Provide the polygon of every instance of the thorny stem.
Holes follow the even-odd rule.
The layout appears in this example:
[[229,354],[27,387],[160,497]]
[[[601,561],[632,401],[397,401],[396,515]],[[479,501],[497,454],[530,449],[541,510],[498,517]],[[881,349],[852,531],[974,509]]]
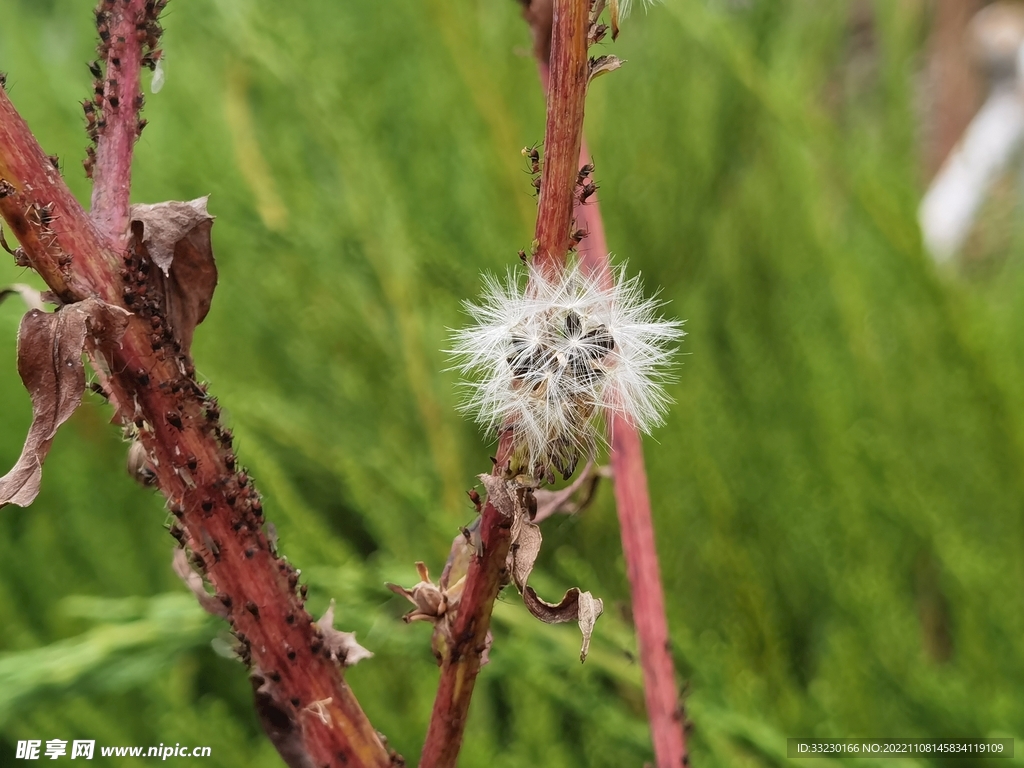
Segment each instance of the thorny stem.
[[[220,422],[218,405],[197,381],[191,357],[176,344],[164,318],[157,314],[147,322],[134,313],[119,347],[89,350],[106,370],[100,372],[122,423],[135,426],[154,461],[157,481],[176,520],[171,532],[193,551],[192,561],[212,584],[240,643],[240,655],[251,665],[257,710],[268,734],[289,765],[385,767],[401,760],[389,754],[346,684],[305,607],[305,588],[296,592],[298,573],[285,559],[278,557],[262,529],[263,515],[259,494],[231,452],[231,434]],[[101,175],[105,191],[98,194],[103,214],[90,220],[5,94],[0,88],[0,212],[20,242],[28,261],[65,305],[94,296],[126,309],[147,304],[142,265],[146,248],[126,242],[130,152],[111,135],[109,161]],[[140,48],[128,46],[119,61],[120,75],[137,86]],[[101,101],[110,115],[125,111],[118,124],[132,126],[138,115],[134,100],[112,109],[108,90]],[[141,4],[132,0],[124,5],[127,18]],[[105,0],[100,9],[117,5]]]
[[[554,77],[548,96],[544,149],[544,164],[535,237],[534,264],[547,273],[556,273],[563,268],[568,250],[588,76],[587,38],[590,0],[554,0],[551,45],[551,67]],[[455,765],[462,743],[470,703],[486,642],[494,601],[508,577],[506,563],[510,542],[511,520],[501,515],[488,500],[481,515],[482,556],[472,558],[452,633],[452,642],[443,659],[439,686],[419,768],[450,768]],[[502,475],[508,468],[512,447],[512,435],[507,431],[502,435],[493,473]]]
[[140,84],[141,63],[150,14],[147,14],[147,0],[128,0],[118,3],[107,0],[98,7],[97,19],[100,35],[99,53],[105,61],[105,77],[95,79],[94,89],[100,93],[104,127],[98,129],[93,177],[94,181],[91,203],[91,216],[101,231],[114,239],[112,244],[124,248],[128,236],[131,169],[134,145],[140,132],[138,115],[142,96]]

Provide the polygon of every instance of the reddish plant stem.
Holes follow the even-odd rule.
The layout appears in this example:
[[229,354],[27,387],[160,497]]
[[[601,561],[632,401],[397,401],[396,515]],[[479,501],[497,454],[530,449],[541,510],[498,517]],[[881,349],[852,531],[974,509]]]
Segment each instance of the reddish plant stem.
[[[632,609],[644,682],[645,701],[658,768],[674,768],[689,765],[684,728],[685,714],[676,684],[653,521],[641,440],[635,425],[618,415],[614,415],[608,424],[617,512],[632,599]],[[599,275],[604,286],[609,287],[613,278],[609,261],[609,252],[597,193],[576,208],[576,226],[587,233],[578,247],[582,268],[593,275]],[[542,88],[549,89],[549,69],[541,47],[536,47]],[[578,161],[581,167],[593,161],[583,138]]]
[[[658,768],[675,768],[690,764],[685,742],[683,706],[677,689],[665,608],[665,604],[641,439],[634,425],[615,413],[609,423],[610,455],[616,498],[616,506],[632,599],[632,610],[644,683],[645,701]],[[592,275],[599,275],[604,286],[608,287],[613,278],[608,257],[609,253],[598,197],[596,192],[586,204],[577,207],[576,225],[587,233],[578,247],[582,268]],[[581,166],[593,162],[584,138],[578,160]],[[547,88],[549,77],[546,63],[539,62],[542,86]]]
[[[473,557],[468,569],[465,586],[451,635],[452,640],[442,660],[440,680],[420,762],[420,768],[444,768],[455,765],[460,751],[475,683],[486,647],[494,601],[500,590],[508,580],[506,563],[510,545],[511,519],[501,514],[488,499],[483,510],[480,529],[482,557]],[[511,434],[505,433],[500,441],[494,469],[494,475],[500,475],[508,463],[512,447]]]
[[[590,0],[554,0],[551,52],[554,83],[548,94],[544,150],[544,163],[535,236],[533,263],[546,274],[556,274],[563,268],[568,251],[588,74],[587,39]],[[439,686],[419,768],[450,768],[457,764],[472,695],[484,650],[495,598],[508,579],[506,562],[509,549],[511,520],[501,515],[488,500],[481,519],[482,556],[472,559],[452,633],[452,643],[443,658]],[[507,431],[502,435],[494,468],[495,475],[505,474],[512,451],[512,434]]]
[[638,651],[644,679],[645,701],[658,768],[678,768],[689,764],[683,725],[684,712],[677,688],[669,635],[641,441],[637,430],[630,422],[616,415],[610,421],[611,455],[617,510],[632,599],[632,612],[638,640]]
[[102,0],[97,10],[97,21],[101,37],[99,51],[105,62],[105,77],[99,84],[102,89],[103,127],[98,130],[91,205],[91,216],[101,231],[113,239],[113,244],[124,248],[128,235],[131,170],[134,145],[138,135],[138,108],[141,91],[140,83],[142,48],[146,38],[146,24],[150,21],[146,9],[146,0]]
[[588,76],[587,35],[590,3],[586,0],[556,0],[553,6],[550,61],[551,83],[547,91],[547,114],[544,143],[542,180],[535,237],[535,252],[533,262],[544,274],[556,274],[562,270],[568,251],[582,134]]
[[[305,593],[296,594],[297,571],[272,549],[262,529],[262,504],[251,479],[235,465],[230,434],[221,424],[216,403],[197,382],[190,355],[176,347],[173,335],[158,311],[143,320],[139,312],[151,303],[146,282],[137,278],[146,250],[138,244],[125,250],[121,214],[96,220],[122,229],[103,231],[80,207],[4,92],[0,89],[0,212],[21,244],[27,258],[62,302],[71,303],[93,295],[134,312],[119,346],[91,350],[106,366],[110,400],[125,425],[133,424],[154,461],[158,482],[177,521],[171,529],[193,552],[192,561],[214,587],[240,643],[240,654],[252,667],[258,714],[275,745],[289,765],[390,766],[392,759],[346,684],[336,663],[325,653],[323,638],[305,608]],[[127,174],[130,169],[123,157],[110,166],[111,211],[126,202],[116,173]],[[122,70],[140,64],[120,60]]]

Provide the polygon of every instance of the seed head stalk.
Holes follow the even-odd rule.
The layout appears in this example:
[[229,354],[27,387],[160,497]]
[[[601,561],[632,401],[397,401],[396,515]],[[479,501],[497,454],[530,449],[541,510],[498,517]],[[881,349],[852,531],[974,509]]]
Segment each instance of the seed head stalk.
[[[619,523],[631,594],[632,610],[644,683],[645,702],[658,768],[674,768],[689,765],[684,726],[685,712],[676,683],[676,675],[672,654],[642,445],[636,425],[620,414],[612,413],[608,421],[610,455]],[[609,250],[596,193],[587,205],[578,209],[577,226],[587,233],[578,247],[581,268],[607,287],[615,279],[608,258]],[[549,67],[542,50],[537,50],[542,87],[550,89]],[[592,162],[584,137],[578,163],[582,166]]]
[[[552,85],[548,92],[545,137],[545,163],[541,184],[533,264],[542,274],[555,277],[563,270],[568,252],[573,210],[573,193],[578,171],[577,162],[581,145],[588,70],[587,41],[590,0],[554,0],[551,45]],[[502,584],[507,580],[506,564],[511,538],[510,521],[488,501],[482,512],[481,527],[482,555],[472,559],[452,636],[454,641],[443,658],[439,686],[420,763],[421,768],[448,768],[455,765],[463,738],[471,698],[485,648],[494,602]],[[513,433],[504,431],[500,439],[493,471],[497,476],[504,473],[513,454]]]

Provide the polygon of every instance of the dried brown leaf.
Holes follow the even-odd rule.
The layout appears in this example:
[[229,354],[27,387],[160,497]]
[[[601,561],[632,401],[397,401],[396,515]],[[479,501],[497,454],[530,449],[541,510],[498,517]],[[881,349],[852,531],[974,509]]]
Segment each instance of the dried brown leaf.
[[485,487],[489,501],[504,517],[514,516],[516,512],[516,498],[512,488],[507,480],[488,474],[482,474],[477,477]]
[[537,504],[537,511],[533,517],[534,523],[539,523],[556,514],[577,514],[587,507],[593,499],[601,477],[609,477],[610,471],[608,467],[597,467],[591,458],[580,474],[571,485],[556,491],[537,489],[534,493]]
[[585,661],[589,648],[591,638],[596,620],[603,612],[603,600],[594,597],[590,592],[583,592],[578,588],[574,587],[568,590],[561,601],[556,604],[548,603],[539,597],[532,587],[526,587],[523,593],[524,603],[533,616],[547,623],[558,623],[578,621],[583,637],[580,658]]
[[527,584],[542,545],[542,535],[539,527],[530,518],[527,495],[535,492],[529,488],[516,488],[503,482],[493,485],[495,493],[505,493],[515,510],[511,528],[511,544],[507,561],[507,567],[517,588],[523,597],[525,605],[533,616],[547,623],[578,622],[583,636],[581,651],[581,662],[586,659],[595,623],[603,611],[603,602],[591,594],[574,587],[570,589],[559,603],[553,604],[542,600],[532,588]]
[[85,390],[85,374],[82,356],[88,337],[101,346],[116,344],[124,333],[129,315],[126,311],[95,298],[89,298],[53,313],[31,310],[23,317],[18,336],[18,370],[32,400],[33,419],[18,461],[9,473],[0,479],[0,508],[11,503],[24,507],[31,503],[39,492],[43,464],[57,430],[72,414],[80,402]]
[[353,666],[362,660],[372,658],[374,654],[356,642],[354,633],[340,631],[333,627],[335,604],[333,598],[326,612],[316,624],[323,636],[325,645],[330,651],[334,660],[345,667]]
[[542,535],[539,527],[524,517],[520,517],[519,531],[513,524],[513,542],[510,549],[509,558],[509,565],[513,580],[520,592],[524,590],[537,558],[542,544]]
[[463,527],[453,541],[446,563],[439,581],[441,591],[448,594],[451,602],[451,592],[458,588],[461,593],[461,588],[457,587],[464,579],[468,572],[469,566],[474,557],[481,557],[483,547],[480,532],[481,517],[477,516],[469,526]]
[[591,58],[589,62],[589,81],[593,81],[596,77],[613,71],[621,67],[624,62],[616,56],[610,55],[604,55],[595,58]]
[[162,298],[164,316],[185,352],[189,351],[195,328],[208,315],[217,281],[217,270],[212,250],[211,233],[213,218],[207,211],[208,196],[187,202],[167,202],[149,205],[136,205],[131,208],[132,231],[138,244],[144,245],[152,261],[160,269],[150,275],[150,289]]

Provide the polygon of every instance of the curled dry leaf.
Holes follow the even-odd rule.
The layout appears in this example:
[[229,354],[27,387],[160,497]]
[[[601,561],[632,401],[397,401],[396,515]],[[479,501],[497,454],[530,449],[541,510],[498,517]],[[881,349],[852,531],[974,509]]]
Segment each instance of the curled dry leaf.
[[615,70],[621,67],[624,62],[616,56],[610,55],[602,55],[602,56],[591,58],[589,62],[589,81],[593,81],[597,77]]
[[592,458],[573,483],[557,491],[542,489],[533,491],[537,504],[537,511],[532,519],[538,523],[556,514],[577,514],[587,507],[594,498],[600,479],[609,475],[611,470],[607,467],[597,467]]
[[543,600],[527,585],[542,544],[542,535],[539,527],[532,519],[531,509],[535,508],[532,487],[525,487],[515,482],[491,476],[480,476],[488,492],[488,499],[501,513],[512,515],[511,542],[507,565],[513,581],[524,600],[524,604],[533,616],[547,623],[578,622],[583,636],[581,651],[581,662],[586,659],[595,622],[603,611],[603,602],[591,594],[574,587],[568,591],[559,603],[553,604]]
[[509,482],[503,478],[488,474],[482,474],[477,477],[484,486],[491,504],[505,517],[513,517],[516,513],[516,500],[509,487]]
[[593,631],[597,619],[603,612],[603,600],[596,598],[589,592],[584,592],[575,587],[567,591],[560,603],[554,604],[548,603],[537,596],[532,587],[526,587],[522,594],[525,604],[533,616],[547,623],[559,623],[577,620],[583,637],[580,655],[581,663],[586,660]]
[[217,271],[212,250],[211,233],[213,218],[207,211],[208,196],[186,202],[167,202],[149,205],[135,205],[131,207],[131,225],[137,249],[143,245],[151,260],[160,269],[149,274],[150,286],[161,298],[165,317],[185,353],[189,351],[195,328],[208,315],[217,281]]
[[80,402],[85,390],[85,374],[82,356],[88,338],[101,347],[116,345],[126,329],[129,315],[126,311],[95,298],[90,298],[50,313],[34,309],[23,316],[18,336],[18,369],[23,382],[31,397],[33,417],[20,457],[9,473],[0,479],[0,508],[11,503],[24,507],[31,503],[39,493],[43,464],[57,430],[72,414]]
[[221,601],[206,591],[202,577],[192,568],[184,549],[179,548],[174,551],[172,562],[172,568],[176,574],[195,595],[201,607],[209,614],[225,619],[229,617],[229,611]]
[[481,557],[483,547],[480,532],[481,519],[478,515],[470,525],[462,528],[459,535],[454,538],[448,557],[439,582],[440,589],[447,597],[450,607],[454,605],[461,596],[470,564],[474,556]]
[[329,649],[333,660],[337,663],[345,667],[353,666],[362,660],[372,658],[374,654],[356,642],[354,632],[344,632],[333,628],[335,601],[332,599],[328,608],[316,624],[324,639],[325,647]]

